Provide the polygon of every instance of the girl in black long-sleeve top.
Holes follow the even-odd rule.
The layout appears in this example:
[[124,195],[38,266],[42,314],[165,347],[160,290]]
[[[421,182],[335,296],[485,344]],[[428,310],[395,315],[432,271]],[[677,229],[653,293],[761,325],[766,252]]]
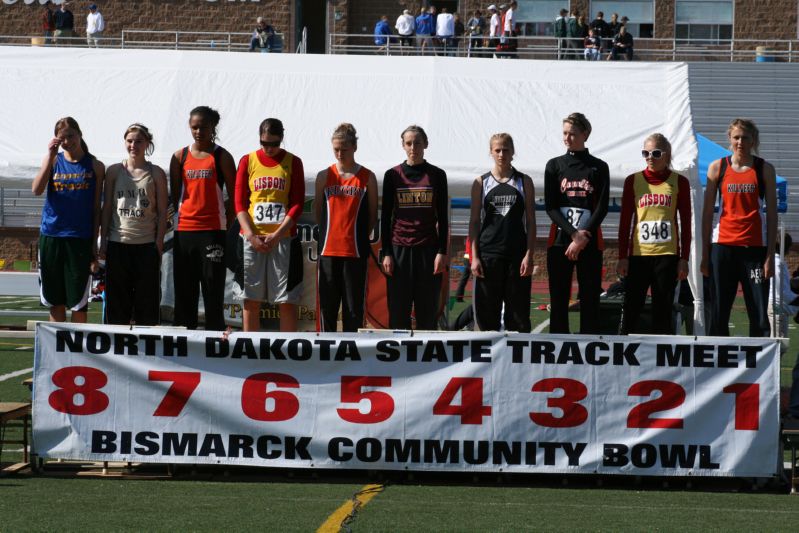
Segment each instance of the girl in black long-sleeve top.
[[547,263],[551,304],[550,333],[569,333],[568,305],[573,273],[576,264],[579,289],[580,311],[580,333],[587,334],[599,333],[599,297],[601,290],[602,251],[604,247],[600,226],[607,213],[609,196],[609,169],[605,162],[589,154],[585,144],[591,132],[590,122],[580,113],[573,113],[563,120],[563,140],[568,150],[566,154],[549,160],[545,169],[545,206],[552,223],[548,240]]

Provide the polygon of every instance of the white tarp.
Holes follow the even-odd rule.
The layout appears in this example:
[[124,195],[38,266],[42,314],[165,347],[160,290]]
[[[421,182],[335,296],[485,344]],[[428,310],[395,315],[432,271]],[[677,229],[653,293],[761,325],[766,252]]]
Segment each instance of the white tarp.
[[[399,134],[408,124],[417,123],[425,128],[431,140],[426,159],[448,171],[451,197],[467,197],[471,180],[491,167],[487,142],[492,133],[511,132],[516,145],[515,167],[531,175],[542,197],[545,161],[564,152],[561,136],[561,119],[576,110],[585,113],[593,125],[589,150],[609,164],[614,195],[619,197],[623,178],[645,166],[639,152],[646,135],[663,132],[673,143],[673,168],[689,177],[694,187],[694,236],[700,226],[701,204],[696,173],[697,147],[692,128],[687,65],[680,63],[535,61],[458,58],[261,54],[187,51],[0,47],[0,178],[32,178],[43,157],[56,119],[70,114],[78,120],[91,151],[108,165],[124,158],[122,134],[130,123],[143,122],[154,132],[156,148],[152,160],[166,169],[172,152],[192,141],[187,126],[189,110],[198,105],[210,105],[222,113],[218,140],[237,158],[258,147],[258,125],[270,115],[282,119],[286,128],[285,147],[304,159],[308,195],[316,172],[334,162],[329,139],[337,123],[352,122],[360,134],[358,160],[381,177],[384,170],[404,160]],[[692,260],[692,288],[699,284],[697,247]],[[701,318],[702,306],[699,301],[695,312]]]

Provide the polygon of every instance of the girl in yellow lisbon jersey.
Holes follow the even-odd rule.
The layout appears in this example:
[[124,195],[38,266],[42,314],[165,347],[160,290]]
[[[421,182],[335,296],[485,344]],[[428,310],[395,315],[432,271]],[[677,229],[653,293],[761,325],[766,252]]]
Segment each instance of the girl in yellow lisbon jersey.
[[619,334],[638,333],[637,325],[648,291],[651,287],[652,328],[650,334],[673,334],[672,309],[677,281],[685,279],[688,273],[688,259],[691,241],[690,185],[687,179],[671,170],[671,144],[663,134],[655,133],[646,138],[642,152],[647,165],[644,170],[627,177],[624,184],[618,237],[619,247],[617,270],[625,279],[625,294]]
[[335,331],[340,306],[342,313],[342,327],[344,332],[354,332],[363,326],[367,263],[370,252],[369,235],[376,223],[378,198],[376,178],[373,172],[355,162],[355,152],[357,148],[357,135],[353,124],[341,123],[332,134],[332,145],[336,163],[318,173],[316,178],[314,211],[319,228],[317,274],[319,318],[318,323],[320,332]]
[[[768,337],[771,331],[767,313],[769,285],[769,278],[773,275],[777,220],[776,203],[776,174],[773,165],[754,155],[759,147],[759,130],[751,120],[736,119],[729,125],[728,134],[733,154],[712,163],[708,168],[702,222],[703,249],[701,267],[703,275],[711,277],[710,324],[709,335],[729,336],[729,319],[739,282],[742,286],[749,322],[749,337]],[[717,193],[719,198],[719,216],[717,222],[713,223]]]
[[233,217],[231,201],[224,202],[223,187],[232,195],[235,182],[235,163],[230,153],[215,143],[220,116],[218,112],[206,106],[198,106],[190,112],[189,126],[194,142],[190,145],[176,151],[170,161],[171,198],[176,210],[173,243],[173,279],[175,296],[174,325],[196,330],[198,323],[198,302],[201,289],[205,311],[205,330],[224,331],[224,295],[226,272],[224,257],[226,229]]
[[71,310],[71,322],[85,323],[87,319],[88,300],[91,286],[91,266],[97,256],[97,240],[100,217],[100,197],[103,187],[105,172],[105,166],[90,153],[77,121],[70,116],[57,120],[54,129],[54,137],[48,142],[48,151],[32,184],[32,193],[37,196],[47,192],[41,219],[39,246],[39,267],[41,300],[43,305],[49,306],[50,322],[65,322],[67,310]]
[[279,304],[280,331],[297,331],[296,305],[302,294],[303,265],[300,243],[296,236],[296,223],[302,212],[305,192],[303,165],[300,158],[280,148],[284,135],[283,123],[275,118],[268,118],[261,123],[259,130],[261,148],[241,157],[236,178],[235,206],[243,240],[244,300],[243,331],[258,331],[260,326],[260,302]]

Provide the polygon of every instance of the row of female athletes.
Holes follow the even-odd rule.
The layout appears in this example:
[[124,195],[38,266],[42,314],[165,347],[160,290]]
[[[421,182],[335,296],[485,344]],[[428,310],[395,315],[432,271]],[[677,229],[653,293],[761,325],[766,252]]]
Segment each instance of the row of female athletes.
[[[143,124],[131,124],[123,134],[127,159],[107,168],[90,153],[77,122],[71,116],[59,120],[32,188],[35,194],[47,192],[39,244],[42,302],[49,307],[51,320],[85,321],[89,288],[87,275],[96,260],[106,259],[106,323],[150,325],[159,324],[160,263],[170,206],[174,208],[174,258],[175,324],[193,329],[198,325],[198,297],[203,292],[206,330],[223,330],[226,230],[236,217],[241,228],[245,331],[258,331],[262,301],[279,305],[281,331],[297,329],[296,307],[302,292],[302,257],[295,229],[306,196],[301,159],[282,148],[284,130],[280,119],[264,119],[259,128],[259,148],[242,157],[237,168],[230,153],[215,143],[220,114],[202,105],[190,111],[188,126],[194,142],[174,152],[170,165],[171,185],[164,170],[146,160],[154,149],[153,135]],[[729,316],[739,282],[743,287],[752,336],[768,336],[768,279],[774,271],[776,185],[774,167],[756,156],[759,131],[751,121],[736,118],[727,129],[733,156],[714,162],[709,168],[703,222],[702,273],[711,280],[711,334],[728,335]],[[428,138],[422,127],[412,125],[400,134],[406,160],[384,173],[381,211],[382,269],[386,278],[390,329],[418,328],[435,329],[442,274],[448,266],[447,174],[424,159]],[[673,333],[671,310],[677,281],[686,278],[691,237],[689,183],[670,169],[671,145],[662,134],[652,134],[644,140],[642,154],[646,167],[625,180],[619,234],[618,273],[627,279],[621,333],[636,332],[647,291],[651,289],[654,333]],[[530,332],[529,310],[535,239],[534,187],[531,178],[512,167],[515,149],[511,135],[502,133],[491,136],[488,149],[494,166],[472,183],[470,229],[475,325],[481,330],[499,330],[503,320],[507,330]],[[568,306],[573,274],[576,267],[580,301],[580,334],[598,334],[603,245],[601,225],[608,209],[609,175],[607,164],[587,151],[592,124],[580,113],[572,113],[561,122],[566,153],[547,162],[545,173],[545,203],[551,226],[547,248],[552,333],[569,333]],[[335,331],[340,311],[345,332],[363,327],[369,235],[377,221],[378,195],[375,173],[356,163],[357,135],[352,124],[340,124],[331,135],[335,163],[317,174],[314,210],[319,226],[318,294],[320,331]],[[713,205],[720,196],[720,219],[713,225]]]

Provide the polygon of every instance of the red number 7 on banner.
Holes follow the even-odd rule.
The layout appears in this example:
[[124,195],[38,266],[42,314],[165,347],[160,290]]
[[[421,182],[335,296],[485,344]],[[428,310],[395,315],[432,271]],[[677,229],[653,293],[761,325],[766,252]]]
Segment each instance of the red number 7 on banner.
[[201,372],[182,372],[156,371],[150,370],[147,378],[151,381],[167,381],[172,383],[153,415],[154,416],[174,417],[178,416],[201,381]]

